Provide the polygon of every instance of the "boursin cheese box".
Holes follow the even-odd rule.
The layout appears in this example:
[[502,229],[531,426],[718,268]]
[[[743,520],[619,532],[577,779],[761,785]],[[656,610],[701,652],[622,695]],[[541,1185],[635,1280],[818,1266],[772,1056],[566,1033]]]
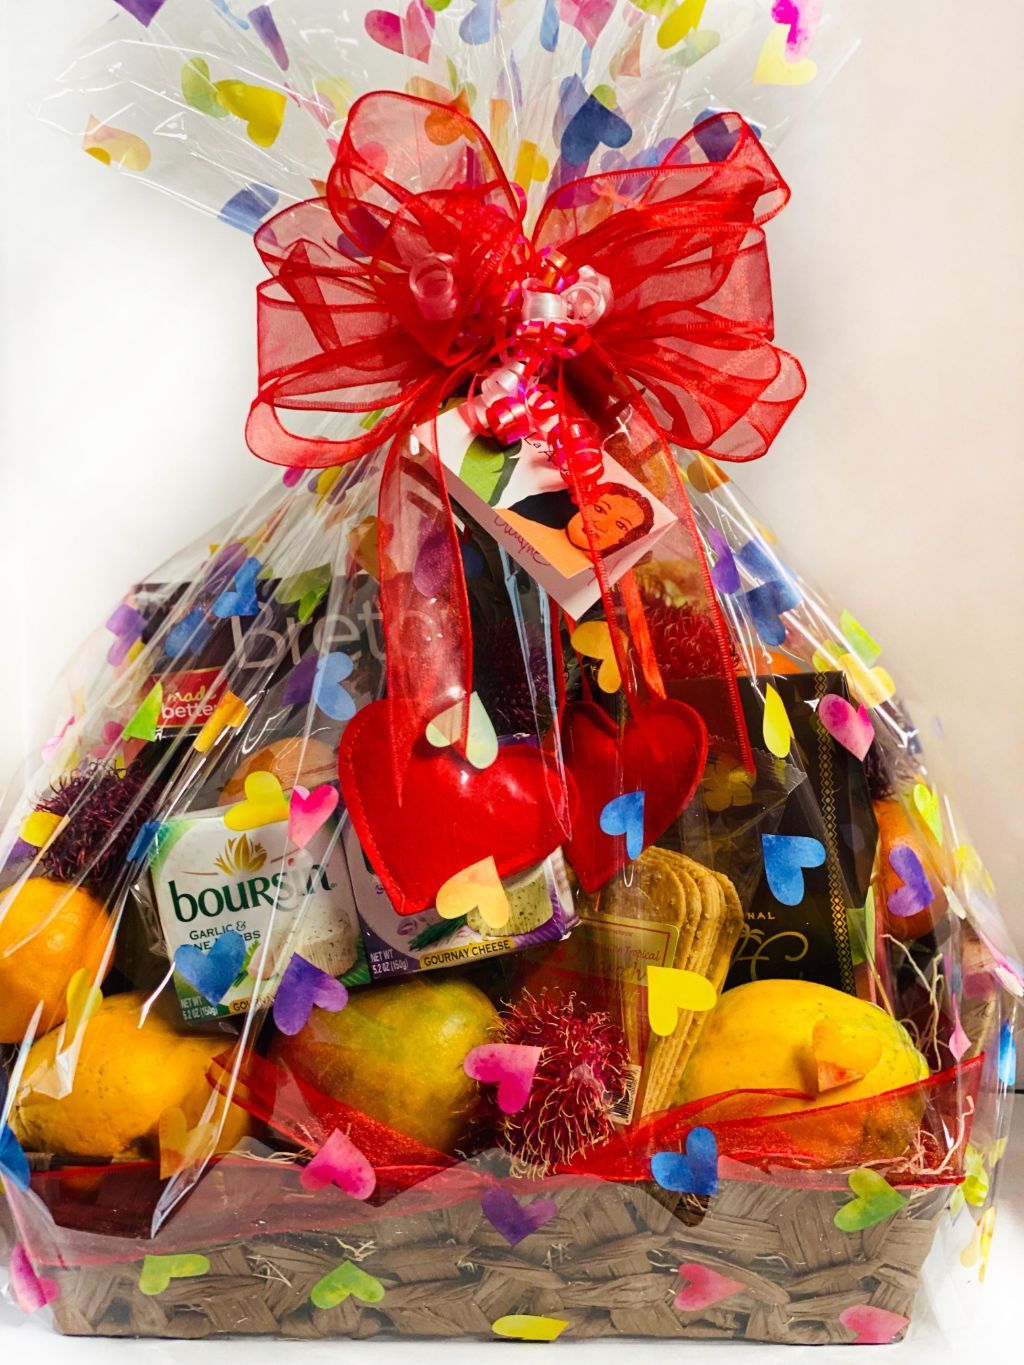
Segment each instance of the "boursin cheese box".
[[245,946],[234,978],[220,999],[212,1002],[178,970],[173,976],[185,1020],[192,1023],[248,1012],[258,981],[261,1004],[272,1000],[288,959],[296,952],[333,976],[346,977],[362,960],[361,939],[346,862],[333,824],[324,825],[302,849],[289,842],[285,820],[242,833],[227,828],[222,807],[165,821],[151,851],[150,868],[154,897],[169,957],[181,967],[180,949],[192,948],[208,954],[228,930],[240,936]]

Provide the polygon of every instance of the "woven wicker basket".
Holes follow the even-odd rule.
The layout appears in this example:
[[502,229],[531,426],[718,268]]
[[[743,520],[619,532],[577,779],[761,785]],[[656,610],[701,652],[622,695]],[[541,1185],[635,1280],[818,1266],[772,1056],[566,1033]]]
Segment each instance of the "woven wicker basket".
[[[867,1303],[909,1319],[921,1269],[949,1190],[917,1190],[895,1216],[862,1232],[843,1233],[833,1225],[835,1210],[850,1199],[849,1190],[798,1190],[726,1180],[706,1208],[648,1185],[591,1184],[557,1188],[558,1215],[512,1248],[483,1216],[478,1199],[410,1216],[387,1217],[329,1234],[300,1232],[194,1247],[210,1259],[210,1272],[201,1278],[175,1281],[157,1298],[139,1292],[139,1262],[70,1268],[39,1266],[60,1283],[55,1322],[64,1334],[188,1338],[243,1334],[308,1338],[377,1336],[491,1338],[493,1321],[506,1314],[540,1314],[566,1320],[566,1338],[627,1337],[731,1338],[793,1344],[847,1343],[855,1336],[839,1319],[844,1310]],[[355,1261],[386,1288],[381,1301],[364,1305],[353,1296],[329,1311],[313,1307],[309,1295],[318,1281],[345,1259]],[[744,1287],[706,1310],[684,1313],[673,1304],[681,1283],[679,1265],[695,1262],[715,1269]]]

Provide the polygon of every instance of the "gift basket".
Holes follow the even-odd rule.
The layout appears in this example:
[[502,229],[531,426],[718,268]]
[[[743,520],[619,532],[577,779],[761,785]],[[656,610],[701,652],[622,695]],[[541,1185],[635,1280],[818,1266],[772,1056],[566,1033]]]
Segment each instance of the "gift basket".
[[781,132],[852,47],[839,16],[813,0],[402,0],[393,8],[308,1],[122,0],[119,14],[67,71],[46,110],[101,162],[205,208],[254,238],[268,272],[258,302],[259,383],[245,435],[253,453],[280,467],[262,496],[131,587],[71,666],[42,765],[12,799],[0,849],[1,1245],[10,1302],[68,1334],[111,1336],[693,1337],[800,1343],[885,1343],[903,1336],[936,1228],[952,1219],[964,1269],[983,1276],[1014,1073],[1014,1011],[1024,976],[932,751],[868,629],[807,584],[745,502],[727,471],[765,454],[804,392],[801,364],[775,345],[766,228],[789,197],[775,154]]

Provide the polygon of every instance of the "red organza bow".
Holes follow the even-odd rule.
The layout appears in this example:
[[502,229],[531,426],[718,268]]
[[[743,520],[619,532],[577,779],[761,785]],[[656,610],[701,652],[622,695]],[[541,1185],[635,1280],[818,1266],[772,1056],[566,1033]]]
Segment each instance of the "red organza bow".
[[[804,377],[796,359],[775,347],[768,262],[762,225],[785,205],[789,191],[749,127],[735,114],[715,115],[678,141],[657,166],[612,170],[563,184],[551,194],[528,234],[523,193],[509,181],[482,129],[458,110],[397,93],[375,93],[353,105],[323,197],[294,205],[259,228],[256,243],[273,278],[259,289],[259,389],[246,430],[253,453],[278,464],[308,467],[337,466],[392,442],[381,473],[379,523],[388,693],[405,719],[395,749],[410,746],[431,718],[472,693],[468,611],[456,530],[436,453],[408,438],[454,394],[470,405],[481,381],[502,367],[543,388],[547,427],[560,438],[563,475],[582,516],[605,609],[628,700],[664,690],[631,575],[609,584],[593,527],[586,459],[613,439],[615,457],[675,512],[679,524],[658,555],[698,563],[706,613],[718,631],[719,679],[729,691],[728,723],[714,727],[749,757],[729,648],[679,471],[668,449],[670,443],[732,461],[762,456],[803,392]],[[569,338],[538,329],[522,355],[524,297],[535,286],[555,291],[595,280],[599,304]],[[374,414],[373,424],[341,439],[299,433],[281,420],[288,413]],[[416,565],[430,546],[429,590]]]

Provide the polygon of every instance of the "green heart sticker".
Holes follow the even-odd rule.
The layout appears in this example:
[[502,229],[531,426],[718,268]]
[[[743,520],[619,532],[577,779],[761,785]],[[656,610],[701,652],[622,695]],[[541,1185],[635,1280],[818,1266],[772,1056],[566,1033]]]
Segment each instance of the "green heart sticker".
[[882,1175],[870,1168],[861,1168],[850,1173],[848,1180],[849,1187],[856,1197],[838,1209],[833,1220],[836,1227],[845,1232],[859,1231],[875,1225],[894,1215],[908,1203],[907,1197],[892,1188]]
[[338,1306],[351,1295],[365,1303],[377,1303],[385,1297],[385,1287],[381,1282],[351,1261],[346,1260],[325,1276],[315,1285],[310,1295],[310,1300],[316,1308],[328,1309]]
[[197,1254],[179,1254],[162,1256],[148,1255],[144,1259],[138,1283],[139,1291],[148,1296],[157,1296],[165,1292],[173,1279],[187,1279],[205,1276],[210,1270],[210,1262],[207,1257]]

